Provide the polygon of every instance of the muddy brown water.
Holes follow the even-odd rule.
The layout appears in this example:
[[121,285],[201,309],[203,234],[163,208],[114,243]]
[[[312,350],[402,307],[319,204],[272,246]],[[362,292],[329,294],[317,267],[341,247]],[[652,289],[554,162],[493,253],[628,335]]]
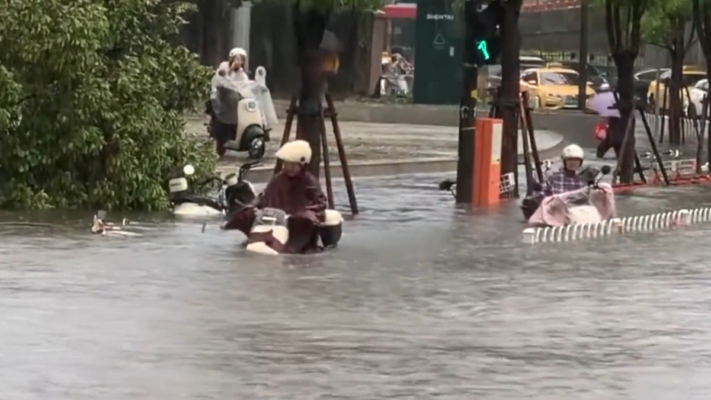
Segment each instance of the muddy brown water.
[[[62,223],[62,229],[0,227],[0,397],[10,400],[117,399],[523,399],[707,399],[711,388],[707,366],[711,351],[711,275],[709,231],[704,227],[555,246],[525,247],[520,242],[521,223],[514,204],[493,211],[472,213],[454,209],[449,195],[433,190],[440,177],[417,176],[356,181],[363,215],[349,222],[341,247],[318,256],[268,257],[247,255],[239,248],[240,234],[221,232],[211,223],[203,234],[199,222],[175,221],[158,216],[132,216],[142,238],[124,239],[89,235],[89,215],[30,215],[30,219]],[[660,189],[618,199],[622,213],[641,213],[703,203],[711,192],[696,187],[675,192]],[[2,215],[3,220],[19,220],[23,215]]]

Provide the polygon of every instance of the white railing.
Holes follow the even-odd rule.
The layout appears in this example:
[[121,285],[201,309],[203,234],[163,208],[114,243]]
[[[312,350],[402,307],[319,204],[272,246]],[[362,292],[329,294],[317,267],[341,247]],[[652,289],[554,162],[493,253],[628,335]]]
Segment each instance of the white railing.
[[711,222],[711,207],[702,207],[704,208],[685,209],[645,215],[611,219],[589,224],[570,225],[559,227],[526,228],[523,232],[523,241],[528,244],[547,243],[554,243],[594,239],[599,237],[638,232],[658,231],[697,223]]

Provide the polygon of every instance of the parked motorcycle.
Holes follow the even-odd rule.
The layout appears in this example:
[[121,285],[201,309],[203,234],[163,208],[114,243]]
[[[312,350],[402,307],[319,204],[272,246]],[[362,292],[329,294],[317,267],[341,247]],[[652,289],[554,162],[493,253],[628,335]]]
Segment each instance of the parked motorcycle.
[[547,197],[542,199],[540,205],[530,217],[528,223],[535,226],[562,226],[576,224],[596,223],[616,216],[615,196],[612,187],[608,184],[600,183],[601,178],[610,173],[612,169],[608,166],[603,166],[596,181],[594,176],[590,181],[588,186],[581,189]]
[[169,185],[170,201],[175,215],[186,216],[204,216],[223,215],[237,211],[252,203],[256,197],[256,192],[252,184],[244,178],[248,171],[260,162],[252,161],[242,165],[237,174],[232,173],[223,178],[215,176],[200,184],[199,186],[219,182],[220,187],[217,193],[212,195],[200,195],[189,193],[189,187],[187,178],[195,173],[194,167],[188,164],[183,169],[183,176],[171,179]]
[[251,159],[260,159],[265,155],[266,144],[270,139],[269,133],[270,129],[262,112],[259,102],[252,89],[254,81],[240,81],[233,79],[229,76],[222,76],[217,73],[213,76],[211,98],[206,103],[206,113],[210,118],[207,127],[208,132],[215,141],[217,154],[222,158],[228,149],[239,152],[246,151]]
[[[247,251],[267,255],[276,255],[281,254],[289,239],[290,235],[298,235],[298,232],[290,232],[288,226],[288,221],[289,217],[283,210],[272,208],[265,208],[256,211],[255,219],[248,237]],[[343,216],[336,210],[330,209],[325,211],[325,218],[318,228],[319,237],[321,241],[321,246],[325,250],[335,247],[340,241],[342,234],[342,230]]]

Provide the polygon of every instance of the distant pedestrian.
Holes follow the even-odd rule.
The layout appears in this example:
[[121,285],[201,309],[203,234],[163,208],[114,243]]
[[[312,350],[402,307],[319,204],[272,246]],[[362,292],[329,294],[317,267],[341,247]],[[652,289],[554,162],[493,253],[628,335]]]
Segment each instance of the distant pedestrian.
[[[622,143],[625,133],[625,126],[623,126],[622,119],[618,117],[607,117],[607,132],[604,140],[602,140],[598,146],[596,155],[598,159],[602,159],[611,148],[615,150],[615,157],[618,158],[619,156]],[[634,132],[635,122],[633,118],[631,126],[632,132]]]

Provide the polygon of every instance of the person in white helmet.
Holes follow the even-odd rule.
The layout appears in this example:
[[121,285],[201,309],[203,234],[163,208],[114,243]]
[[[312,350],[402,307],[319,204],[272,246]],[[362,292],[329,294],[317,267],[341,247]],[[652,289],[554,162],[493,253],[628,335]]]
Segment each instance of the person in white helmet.
[[308,142],[301,140],[294,140],[283,145],[276,153],[275,157],[283,162],[283,168],[281,172],[273,177],[264,191],[258,197],[254,206],[240,210],[223,225],[223,229],[229,230],[236,229],[248,235],[254,221],[255,214],[253,209],[272,208],[280,209],[289,214],[289,224],[290,238],[287,244],[288,252],[293,253],[299,253],[308,252],[316,248],[318,240],[318,233],[317,229],[319,222],[323,221],[325,211],[327,207],[327,199],[321,189],[318,179],[306,169],[312,158],[312,151]]
[[567,192],[580,189],[588,185],[588,178],[589,174],[579,174],[578,171],[582,166],[584,158],[584,151],[580,146],[573,144],[564,148],[561,154],[561,158],[563,165],[560,170],[552,174],[547,180],[542,188],[543,195],[548,196]]
[[248,78],[245,69],[247,57],[247,52],[243,48],[235,47],[229,53],[228,60],[221,63],[218,68],[218,73],[223,76],[234,76],[242,78]]

